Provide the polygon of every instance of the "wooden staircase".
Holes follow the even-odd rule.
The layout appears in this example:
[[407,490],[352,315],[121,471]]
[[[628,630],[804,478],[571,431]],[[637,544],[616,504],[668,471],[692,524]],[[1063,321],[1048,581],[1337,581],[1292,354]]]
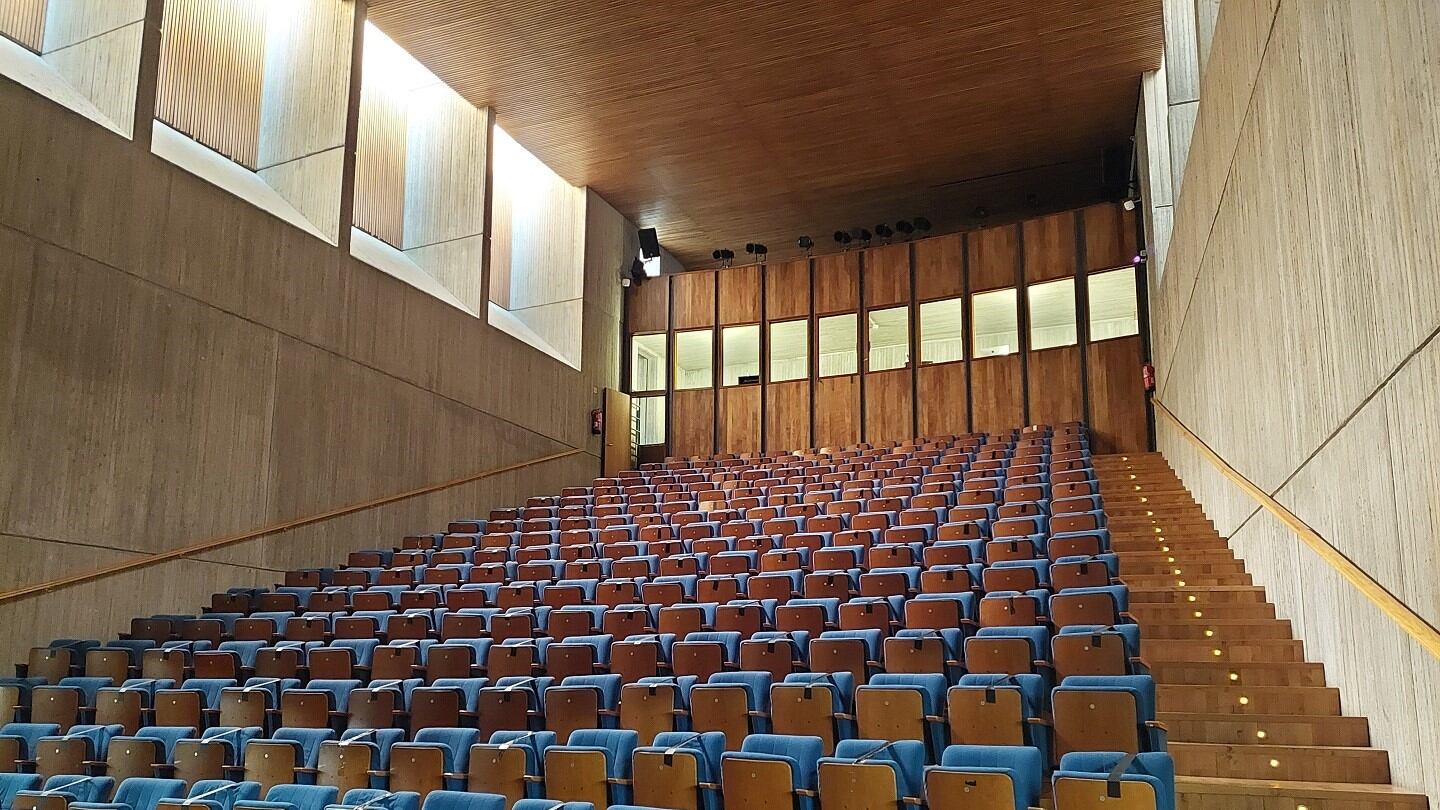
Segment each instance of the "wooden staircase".
[[1095,465],[1123,578],[1130,587],[1130,610],[1142,628],[1142,654],[1157,681],[1159,719],[1169,728],[1169,747],[1177,765],[1179,810],[1395,810],[1427,807],[1426,797],[1391,787],[1388,752],[1370,746],[1367,718],[1342,716],[1339,691],[1326,685],[1324,665],[1306,662],[1303,645],[1249,575],[1164,459],[1154,453],[1097,457]]

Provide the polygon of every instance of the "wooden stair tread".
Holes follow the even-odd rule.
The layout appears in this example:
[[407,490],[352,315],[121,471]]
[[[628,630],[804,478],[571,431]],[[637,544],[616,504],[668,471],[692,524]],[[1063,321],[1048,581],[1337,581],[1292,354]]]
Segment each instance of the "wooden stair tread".
[[1407,802],[1414,802],[1415,807],[1428,807],[1425,795],[1390,785],[1360,784],[1313,781],[1293,781],[1240,779],[1219,777],[1177,776],[1177,793],[1200,792],[1213,794],[1288,797],[1353,799],[1356,795],[1379,796],[1387,800],[1398,799]]

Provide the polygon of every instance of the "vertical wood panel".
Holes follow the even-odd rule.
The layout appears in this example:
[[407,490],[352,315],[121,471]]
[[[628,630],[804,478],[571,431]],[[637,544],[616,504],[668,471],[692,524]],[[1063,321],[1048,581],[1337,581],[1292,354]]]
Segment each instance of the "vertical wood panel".
[[43,42],[47,0],[7,0],[0,4],[0,29],[4,34],[32,51],[40,52]]
[[265,46],[265,7],[245,0],[166,0],[157,97],[157,118],[250,169],[257,167]]
[[629,334],[667,331],[669,324],[669,290],[670,276],[660,276],[631,284],[626,290],[626,308]]
[[970,432],[967,395],[967,375],[966,364],[961,361],[921,367],[917,370],[918,399],[918,435],[929,436]]
[[996,432],[1022,426],[1024,421],[1020,358],[1018,354],[976,359],[971,362],[972,387],[973,430],[977,432]]
[[1130,264],[1136,252],[1133,212],[1125,212],[1119,204],[1107,203],[1088,207],[1082,210],[1085,232],[1086,254],[1086,270],[1103,270]]
[[814,444],[819,447],[847,446],[860,442],[860,424],[859,379],[857,374],[818,379],[814,385]]
[[1142,362],[1140,336],[1133,336],[1093,343],[1088,346],[1089,387],[1091,404],[1090,424],[1096,453],[1137,452],[1145,450],[1148,444],[1148,428],[1141,368]]
[[772,321],[806,317],[811,313],[809,259],[797,259],[778,265],[771,265],[766,268],[765,298],[766,318]]
[[859,252],[850,252],[819,257],[815,262],[814,297],[814,310],[817,315],[854,311],[859,307]]
[[[397,248],[403,247],[405,179],[407,134],[406,101],[403,95],[376,82],[367,84],[362,91],[355,161],[354,226]],[[509,225],[508,206],[497,206],[496,218],[502,222],[508,240]],[[505,298],[497,303],[508,305],[508,264],[504,264],[503,279],[495,288],[505,290]]]
[[1027,363],[1030,423],[1055,425],[1067,421],[1084,419],[1079,346],[1065,346],[1029,352]]
[[759,264],[727,269],[718,272],[720,319],[721,325],[753,323],[760,321],[761,273]]
[[1074,213],[1068,211],[1041,218],[1026,220],[1023,225],[1023,256],[1025,278],[1028,283],[1043,281],[1075,275],[1075,246]]
[[719,400],[720,412],[717,419],[719,434],[717,453],[755,453],[761,451],[761,385],[748,385],[744,386],[721,388]]
[[715,451],[714,439],[715,421],[715,390],[708,389],[677,391],[672,393],[671,430],[671,455],[682,457],[698,455],[712,455]]
[[715,299],[717,271],[690,271],[672,276],[674,328],[677,330],[713,326],[715,322]]
[[864,382],[866,389],[865,422],[865,439],[869,442],[879,442],[910,439],[917,435],[912,412],[913,394],[911,369],[907,368],[866,374]]
[[1015,276],[1019,253],[1019,227],[1011,225],[985,229],[968,234],[970,289],[972,293],[1015,286]]
[[812,446],[810,434],[810,382],[805,380],[766,384],[765,389],[765,452],[806,449]]
[[918,300],[923,301],[956,297],[962,295],[964,290],[963,264],[964,238],[961,234],[952,234],[923,240],[915,243],[915,295]]
[[909,243],[899,243],[870,249],[866,254],[865,267],[865,300],[867,308],[888,307],[907,302],[911,299]]

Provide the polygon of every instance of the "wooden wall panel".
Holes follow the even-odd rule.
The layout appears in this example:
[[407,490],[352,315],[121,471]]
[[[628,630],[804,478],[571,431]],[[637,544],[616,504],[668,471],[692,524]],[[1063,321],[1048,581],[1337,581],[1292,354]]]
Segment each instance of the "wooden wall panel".
[[716,423],[715,390],[708,388],[673,392],[671,410],[671,444],[670,455],[681,457],[700,455],[710,455],[715,452],[714,433]]
[[749,385],[722,388],[719,393],[719,412],[717,419],[719,434],[716,451],[720,453],[758,453],[761,449],[761,385]]
[[968,234],[969,287],[972,293],[1001,288],[1016,286],[1016,275],[1019,258],[1019,226],[1008,225],[985,229]]
[[1134,212],[1126,212],[1119,203],[1106,203],[1085,208],[1081,211],[1085,233],[1085,269],[1090,271],[1108,269],[1130,264],[1136,254]]
[[852,445],[860,441],[859,375],[846,375],[819,379],[814,383],[814,444],[818,447],[831,447]]
[[1025,278],[1029,284],[1074,275],[1076,267],[1074,212],[1067,211],[1044,217],[1027,220],[1023,223],[1023,258]]
[[910,267],[910,243],[900,243],[870,249],[866,252],[864,278],[866,308],[878,308],[889,307],[908,302],[911,298]]
[[774,452],[786,450],[808,449],[813,446],[810,435],[810,383],[804,380],[769,384],[765,388],[765,452]]
[[157,118],[246,167],[257,167],[265,46],[265,15],[263,6],[244,0],[167,0],[164,12],[164,26],[157,95]]
[[718,271],[720,318],[720,325],[742,324],[759,322],[761,317],[761,269],[759,265],[741,266]]
[[912,369],[906,368],[866,374],[864,378],[865,392],[865,441],[870,442],[881,442],[893,440],[907,440],[917,436],[912,409],[914,394],[912,386]]
[[977,359],[971,361],[973,430],[977,432],[996,432],[1023,426],[1025,419],[1024,415],[1020,358],[1018,354]]
[[1143,388],[1141,347],[1139,335],[1093,343],[1088,346],[1087,356],[1091,410],[1090,424],[1095,453],[1140,452],[1148,447],[1148,436],[1146,402]]
[[964,234],[952,234],[919,241],[914,244],[915,284],[915,297],[921,301],[958,297],[964,293]]
[[716,271],[691,271],[672,275],[673,314],[674,322],[673,328],[677,330],[713,326],[715,322]]
[[968,408],[967,373],[966,364],[961,361],[920,367],[917,372],[918,412],[917,434],[923,436],[970,433]]
[[859,252],[850,252],[819,257],[815,260],[814,297],[814,310],[817,315],[854,311],[859,309]]
[[765,296],[766,318],[771,321],[807,317],[811,312],[810,289],[810,260],[798,259],[786,263],[767,266],[765,272]]
[[4,3],[0,3],[0,32],[33,51],[39,52],[42,48],[47,4],[49,0],[8,0]]
[[626,290],[626,310],[628,322],[628,330],[630,334],[666,331],[669,325],[669,312],[670,276],[662,276],[631,284]]
[[1084,418],[1083,381],[1080,371],[1078,346],[1064,346],[1029,352],[1027,360],[1029,411],[1028,422],[1032,424],[1055,424]]
[[[396,248],[404,248],[404,210],[407,130],[406,108],[404,95],[379,85],[362,91],[355,163],[353,220],[355,226]],[[509,265],[507,260],[497,280],[496,271],[492,269],[492,288],[504,291],[504,299],[496,302],[508,307]],[[508,239],[508,205],[506,211],[497,211]]]

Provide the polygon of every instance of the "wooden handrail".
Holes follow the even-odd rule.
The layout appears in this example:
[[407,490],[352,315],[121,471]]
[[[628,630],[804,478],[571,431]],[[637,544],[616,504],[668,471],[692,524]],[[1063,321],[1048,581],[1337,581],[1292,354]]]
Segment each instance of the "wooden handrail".
[[1440,658],[1440,631],[1387,589],[1300,518],[1234,468],[1186,425],[1158,399],[1153,399],[1156,411],[1170,421],[1191,444],[1217,469],[1253,499],[1283,522],[1325,562],[1373,603],[1405,632],[1433,656]]
[[576,448],[529,460],[484,471],[363,502],[344,506],[319,513],[146,556],[108,567],[27,586],[0,594],[0,604],[6,603],[144,568],[161,563],[223,548],[250,540],[287,531],[420,496],[438,492],[498,475],[581,454],[583,449]]

